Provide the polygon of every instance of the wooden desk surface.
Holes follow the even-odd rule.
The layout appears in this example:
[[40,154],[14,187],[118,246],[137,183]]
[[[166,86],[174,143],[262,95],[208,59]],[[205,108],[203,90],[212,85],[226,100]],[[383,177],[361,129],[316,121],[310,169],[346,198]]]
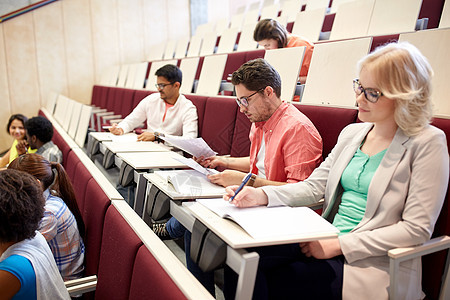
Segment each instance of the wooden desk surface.
[[103,144],[105,147],[114,153],[127,152],[166,152],[171,151],[171,147],[165,145],[152,142],[122,142],[108,141],[104,141]]
[[153,173],[149,173],[144,175],[144,176],[149,182],[153,184],[172,199],[175,200],[189,200],[203,198],[213,198],[222,197],[222,194],[194,194],[186,195],[176,192],[172,185],[170,184],[160,176],[157,174]]
[[176,160],[173,158],[182,157],[181,155],[175,152],[123,152],[121,153],[117,153],[117,157],[118,157],[128,164],[134,169],[138,170],[160,168],[187,168],[187,165]]
[[231,220],[222,218],[201,204],[199,202],[185,207],[190,212],[199,220],[215,233],[231,247],[237,249],[252,247],[257,247],[293,243],[323,239],[333,238],[337,236],[337,233],[303,235],[288,237],[282,237],[260,238],[256,239],[252,237],[237,224]]

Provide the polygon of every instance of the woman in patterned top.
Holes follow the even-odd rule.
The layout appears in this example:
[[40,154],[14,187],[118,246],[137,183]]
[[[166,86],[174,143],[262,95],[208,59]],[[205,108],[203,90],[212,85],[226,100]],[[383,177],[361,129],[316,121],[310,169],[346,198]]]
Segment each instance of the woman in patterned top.
[[45,237],[49,245],[61,274],[64,280],[76,279],[81,277],[84,269],[84,254],[85,250],[82,238],[84,237],[84,224],[77,204],[76,199],[72,185],[64,169],[59,163],[49,162],[41,156],[37,154],[27,154],[19,157],[10,164],[8,169],[15,169],[27,172],[39,180],[44,190],[45,206],[44,216],[40,223],[39,230],[41,234]]

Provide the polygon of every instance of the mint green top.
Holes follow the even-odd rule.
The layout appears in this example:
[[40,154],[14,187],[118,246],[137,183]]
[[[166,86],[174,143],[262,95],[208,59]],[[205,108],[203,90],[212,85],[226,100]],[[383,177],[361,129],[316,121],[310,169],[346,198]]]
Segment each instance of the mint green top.
[[348,233],[359,224],[363,217],[366,209],[367,197],[368,189],[373,176],[386,152],[386,149],[372,156],[367,155],[358,149],[342,174],[340,183],[344,189],[338,211],[333,221],[333,225],[337,227],[340,231],[340,235]]

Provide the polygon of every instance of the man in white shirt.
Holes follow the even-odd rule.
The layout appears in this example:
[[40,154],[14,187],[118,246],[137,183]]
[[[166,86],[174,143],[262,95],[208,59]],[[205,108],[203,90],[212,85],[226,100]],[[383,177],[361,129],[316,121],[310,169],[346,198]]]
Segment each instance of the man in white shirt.
[[160,134],[169,135],[182,136],[188,138],[196,138],[198,133],[198,119],[196,107],[191,102],[178,92],[182,82],[182,73],[180,69],[174,65],[167,64],[156,71],[157,81],[156,87],[159,93],[152,94],[143,99],[129,115],[122,121],[118,124],[114,123],[109,131],[117,136],[129,132],[147,120],[147,130],[138,136],[138,141],[154,141]]

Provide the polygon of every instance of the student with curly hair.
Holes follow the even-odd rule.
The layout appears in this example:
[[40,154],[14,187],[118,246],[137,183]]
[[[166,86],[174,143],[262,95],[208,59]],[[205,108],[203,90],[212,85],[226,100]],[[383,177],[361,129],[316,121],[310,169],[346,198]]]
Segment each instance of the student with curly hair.
[[15,170],[5,170],[0,172],[0,296],[8,299],[12,298],[17,299],[70,299],[50,250],[43,236],[37,230],[44,211],[44,201],[41,189],[36,179],[27,173]]
[[84,256],[85,250],[83,241],[84,233],[84,224],[77,204],[76,199],[72,185],[63,167],[58,163],[48,161],[38,154],[25,154],[16,159],[9,165],[8,169],[17,169],[28,173],[34,176],[41,184],[44,191],[45,207],[45,212],[40,224],[39,231],[45,238],[49,245],[61,274],[64,280],[76,279],[81,277],[84,269]]

